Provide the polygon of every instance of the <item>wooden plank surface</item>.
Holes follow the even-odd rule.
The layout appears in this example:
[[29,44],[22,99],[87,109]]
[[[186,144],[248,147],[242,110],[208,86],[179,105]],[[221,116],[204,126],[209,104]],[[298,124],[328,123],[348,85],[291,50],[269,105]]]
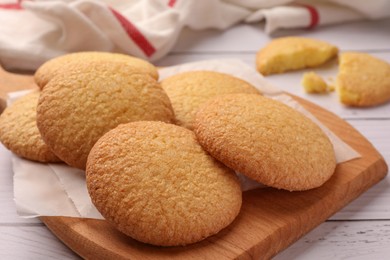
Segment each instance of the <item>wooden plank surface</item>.
[[[322,225],[322,229],[315,229],[304,237],[301,243],[296,243],[275,257],[274,260],[298,259],[301,260],[326,259],[342,259],[365,260],[369,259],[378,260],[384,260],[389,258],[390,254],[390,234],[389,230],[390,224],[388,221],[366,221],[333,221],[327,222]],[[312,247],[314,243],[316,246]]]
[[297,98],[304,106],[341,138],[359,152],[363,157],[337,165],[335,175],[325,184],[319,188],[302,192],[291,192],[278,190],[270,188],[260,189],[244,193],[242,210],[236,220],[228,227],[216,235],[196,244],[184,247],[172,247],[166,248],[147,245],[136,241],[121,234],[103,220],[97,220],[62,217],[41,217],[42,221],[66,244],[82,257],[92,259],[150,259],[154,258],[167,259],[199,258],[222,259],[230,259],[269,258],[275,255],[321,223],[380,180],[385,177],[388,168],[382,157],[368,141],[350,125],[333,114],[307,101]]
[[[32,223],[30,224],[25,224],[11,225],[13,224],[0,225],[1,230],[0,243],[0,259],[5,260],[12,260],[17,259],[24,260],[28,259],[41,260],[53,259],[60,260],[80,259],[75,253],[64,246],[46,227],[43,223]],[[37,239],[31,239],[31,234],[34,234]]]

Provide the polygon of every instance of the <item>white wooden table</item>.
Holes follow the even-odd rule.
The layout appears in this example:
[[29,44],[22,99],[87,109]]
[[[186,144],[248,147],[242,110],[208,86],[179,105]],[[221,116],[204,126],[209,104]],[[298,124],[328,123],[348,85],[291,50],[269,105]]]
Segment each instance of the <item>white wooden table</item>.
[[[274,258],[279,260],[286,259],[390,259],[390,176],[372,188],[324,223]],[[0,259],[76,259],[80,258],[59,241],[45,226],[39,219],[23,219],[17,215],[13,201],[13,179],[11,167],[10,153],[0,144]],[[242,24],[225,31],[208,30],[198,32],[187,30],[182,33],[176,46],[168,56],[156,63],[160,66],[167,66],[187,62],[207,59],[238,58],[254,67],[255,55],[258,49],[271,39],[265,35],[260,25],[246,25]],[[308,95],[303,92],[300,82],[303,71],[266,77],[272,84],[286,91],[309,100],[335,113],[352,125],[370,141],[390,164],[390,103],[379,107],[362,109],[344,108],[337,100],[336,94],[326,95]],[[360,22],[333,26],[322,27],[315,30],[299,30],[278,32],[275,36],[297,35],[322,39],[334,44],[344,51],[364,51],[390,62],[390,19],[385,20]],[[314,70],[326,78],[331,77],[335,78],[337,67],[335,62]]]

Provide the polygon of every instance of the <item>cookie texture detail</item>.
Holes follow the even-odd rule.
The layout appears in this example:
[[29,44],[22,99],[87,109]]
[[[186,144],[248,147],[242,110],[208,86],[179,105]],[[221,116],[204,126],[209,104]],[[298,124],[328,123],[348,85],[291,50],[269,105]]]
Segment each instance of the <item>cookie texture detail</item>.
[[0,116],[0,140],[4,145],[7,148],[19,156],[31,160],[41,162],[57,162],[61,161],[49,148],[42,139],[36,123],[36,108],[39,96],[39,91],[34,91],[24,96],[17,100],[8,107],[5,110]]
[[242,203],[242,195],[239,182],[233,171],[217,161],[204,151],[197,141],[193,132],[185,128],[161,122],[135,122],[121,125],[105,134],[94,146],[88,158],[86,173],[87,186],[93,202],[104,217],[117,228],[124,233],[137,240],[154,245],[169,246],[186,245],[200,241],[218,232],[232,222],[238,214]]
[[41,89],[53,78],[57,75],[66,73],[70,73],[74,70],[77,70],[79,66],[83,66],[83,64],[91,61],[122,62],[128,65],[128,66],[132,66],[139,71],[148,74],[157,80],[158,78],[158,72],[156,67],[148,62],[144,60],[131,56],[123,54],[116,53],[100,52],[95,52],[92,51],[88,52],[80,52],[72,53],[60,56],[52,59],[46,62],[40,66],[34,75],[34,79],[36,83]]
[[71,166],[84,169],[89,151],[97,140],[108,131],[123,123],[144,120],[154,120],[168,122],[174,122],[174,116],[171,104],[168,97],[157,81],[150,76],[120,62],[90,61],[71,73],[57,76],[50,80],[41,93],[37,109],[37,124],[43,139],[55,154]]
[[215,98],[204,105],[197,113],[194,130],[201,145],[214,157],[229,167],[263,184],[280,189],[284,189],[292,191],[312,189],[320,186],[330,178],[335,170],[336,162],[332,144],[319,127],[306,117],[283,103],[259,95],[235,94]]
[[194,118],[199,106],[214,97],[227,94],[239,93],[260,94],[260,92],[252,85],[245,81],[230,75],[212,71],[191,71],[178,74],[165,79],[161,83],[162,86],[167,93],[171,101],[177,120],[177,124],[192,130]]

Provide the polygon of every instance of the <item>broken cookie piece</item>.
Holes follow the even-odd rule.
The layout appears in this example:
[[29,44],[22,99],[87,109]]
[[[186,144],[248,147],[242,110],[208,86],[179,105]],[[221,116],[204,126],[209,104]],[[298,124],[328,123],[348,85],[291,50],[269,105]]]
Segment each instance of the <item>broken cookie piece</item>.
[[382,60],[365,53],[347,52],[340,55],[339,68],[339,72],[336,81],[336,90],[338,94],[340,102],[346,105],[350,106],[365,107],[378,105],[390,101],[390,64]]
[[287,71],[319,66],[337,55],[338,51],[338,48],[326,42],[314,39],[299,37],[282,37],[284,38],[279,38],[272,41],[258,52],[256,58],[256,65],[259,72],[264,75],[268,75]]

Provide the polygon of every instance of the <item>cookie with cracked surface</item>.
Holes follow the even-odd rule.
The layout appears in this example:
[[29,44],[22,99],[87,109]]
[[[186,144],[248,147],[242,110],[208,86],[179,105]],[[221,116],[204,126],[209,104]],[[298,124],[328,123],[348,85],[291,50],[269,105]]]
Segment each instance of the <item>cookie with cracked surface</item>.
[[336,79],[336,91],[339,97],[340,102],[348,106],[365,107],[379,105],[390,101],[390,64],[382,60],[365,53],[347,52],[340,55],[339,68],[339,72]]
[[105,61],[110,62],[114,61],[126,63],[127,65],[132,66],[136,68],[140,71],[148,74],[157,80],[159,76],[158,72],[156,67],[150,63],[144,60],[131,56],[123,54],[116,53],[100,52],[94,52],[79,52],[67,54],[54,58],[46,62],[40,66],[34,75],[34,79],[37,85],[42,89],[51,79],[57,75],[69,72],[75,70],[84,63],[92,61]]
[[287,71],[319,66],[337,55],[338,51],[338,48],[326,42],[315,39],[300,37],[282,37],[271,41],[263,48],[259,50],[256,56],[256,63],[257,69],[261,74],[266,75],[281,73]]
[[206,103],[197,113],[194,130],[201,145],[214,157],[229,167],[261,183],[280,189],[284,189],[292,191],[312,189],[320,186],[328,180],[334,172],[336,164],[334,151],[331,142],[318,126],[309,119],[295,110],[282,103],[259,95],[239,94],[218,97]]
[[44,141],[58,157],[71,166],[84,169],[89,151],[97,140],[105,133],[120,124],[134,121],[147,120],[154,120],[168,122],[174,122],[174,114],[168,97],[157,81],[145,73],[141,73],[132,67],[117,62],[91,61],[79,67],[78,71],[64,75],[59,75],[50,80],[41,93],[37,109],[37,124]]
[[34,91],[18,99],[8,107],[5,110],[0,116],[0,140],[4,145],[6,147],[14,153],[19,156],[30,160],[42,162],[59,162],[61,161],[49,148],[42,139],[36,124],[36,108],[39,96],[39,91]]
[[130,123],[121,125],[105,134],[94,146],[88,158],[86,173],[87,187],[93,202],[102,215],[119,230],[137,240],[154,245],[169,246],[186,245],[200,241],[218,232],[230,224],[239,213],[242,201],[242,194],[238,179],[234,172],[213,158],[199,145],[193,132],[185,128],[176,125],[159,122],[149,122],[143,121]]
[[212,71],[190,71],[188,72],[180,73],[165,79],[161,83],[161,85],[167,93],[171,101],[175,114],[178,125],[183,126],[189,129],[193,130],[193,123],[196,112],[200,105],[201,105],[211,98],[221,95],[237,93],[260,94],[260,92],[252,85],[245,81],[230,75]]

